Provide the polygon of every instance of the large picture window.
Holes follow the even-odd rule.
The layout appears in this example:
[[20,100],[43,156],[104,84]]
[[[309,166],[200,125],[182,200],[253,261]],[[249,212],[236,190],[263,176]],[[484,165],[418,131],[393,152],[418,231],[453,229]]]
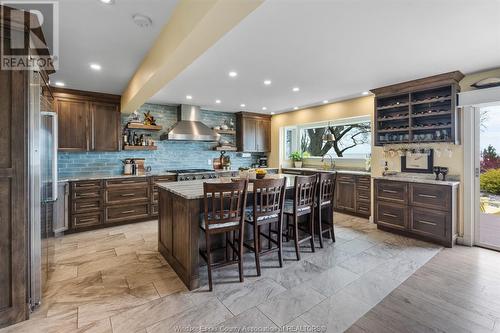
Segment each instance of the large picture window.
[[[288,159],[288,157],[292,151],[308,152],[311,157],[322,157],[328,154],[334,158],[364,159],[371,154],[371,123],[369,117],[358,117],[326,122],[301,125],[294,127],[289,127],[285,128],[283,141],[284,145],[284,159]],[[326,134],[333,134],[334,141],[326,141]]]

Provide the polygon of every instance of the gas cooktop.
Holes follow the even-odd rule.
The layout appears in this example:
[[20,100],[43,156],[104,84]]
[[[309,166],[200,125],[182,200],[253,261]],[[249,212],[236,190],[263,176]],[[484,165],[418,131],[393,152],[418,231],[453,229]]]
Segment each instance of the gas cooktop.
[[179,174],[196,173],[203,173],[214,172],[214,170],[208,169],[179,169],[175,170],[167,170],[167,172],[175,173]]

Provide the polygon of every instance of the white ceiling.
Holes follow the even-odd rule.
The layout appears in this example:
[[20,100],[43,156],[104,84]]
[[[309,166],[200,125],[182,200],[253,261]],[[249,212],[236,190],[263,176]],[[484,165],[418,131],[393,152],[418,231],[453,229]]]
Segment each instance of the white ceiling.
[[[317,104],[326,99],[331,101],[360,95],[362,91],[390,84],[455,70],[468,73],[500,66],[500,0],[285,0],[267,0],[175,79],[150,100],[159,103],[193,103],[212,110],[239,111],[241,103],[247,104],[245,110],[260,112],[264,105],[268,111],[289,111],[295,106],[300,107]],[[227,73],[232,70],[238,71],[238,78],[229,78]],[[264,86],[263,79],[272,79],[272,86]],[[294,86],[300,87],[300,92],[291,92]],[[194,99],[187,101],[185,95],[192,95]],[[223,100],[220,105],[215,104],[216,99]]]
[[[178,0],[116,0],[114,5],[106,5],[97,0],[59,0],[60,65],[59,70],[51,78],[51,83],[62,80],[69,88],[108,93],[121,94],[145,55],[151,47],[158,34],[168,20]],[[141,28],[135,24],[131,17],[136,14],[148,15],[152,20],[153,24],[148,28]],[[89,64],[94,62],[103,66],[100,72],[90,71]]]

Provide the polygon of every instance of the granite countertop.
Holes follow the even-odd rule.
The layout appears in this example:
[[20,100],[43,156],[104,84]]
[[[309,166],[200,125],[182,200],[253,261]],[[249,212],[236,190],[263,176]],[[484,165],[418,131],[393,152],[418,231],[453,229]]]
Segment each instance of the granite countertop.
[[128,178],[137,178],[153,176],[167,176],[176,175],[175,173],[169,172],[161,172],[157,173],[148,173],[144,175],[106,175],[95,173],[97,174],[85,175],[77,175],[69,177],[60,177],[59,182],[79,181],[86,180],[94,180],[105,179]]
[[337,169],[333,170],[326,170],[319,168],[307,168],[309,167],[297,168],[292,167],[286,168],[287,167],[281,169],[287,169],[303,171],[319,171],[329,173],[338,173],[347,174],[360,175],[371,176],[371,172],[368,171],[354,170]]
[[[159,182],[155,184],[159,187],[177,195],[190,200],[199,199],[203,198],[203,182],[212,183],[221,183],[230,181],[230,178],[217,178],[219,179],[202,180],[198,180],[175,182]],[[287,181],[287,188],[292,188],[294,184],[295,175],[277,174],[275,175],[270,175],[267,177],[274,178],[282,178],[286,177]],[[249,184],[248,189],[249,192],[253,190],[252,184]]]
[[389,180],[394,181],[398,181],[415,183],[419,183],[450,186],[454,187],[459,186],[460,182],[461,181],[451,180],[452,177],[450,177],[450,180],[444,181],[440,180],[436,180],[430,177],[420,176],[405,174],[396,174],[398,175],[386,176],[376,176],[372,178],[374,179]]

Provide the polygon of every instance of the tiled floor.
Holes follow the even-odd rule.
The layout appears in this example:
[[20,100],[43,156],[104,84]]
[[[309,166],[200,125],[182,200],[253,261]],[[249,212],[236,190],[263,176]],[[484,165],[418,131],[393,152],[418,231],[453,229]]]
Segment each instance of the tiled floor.
[[[328,332],[340,332],[348,328],[432,257],[441,250],[438,246],[379,231],[365,219],[336,214],[336,228],[337,242],[313,253],[306,246],[300,262],[295,261],[293,246],[288,244],[285,250],[285,265],[279,269],[276,255],[262,256],[262,277],[256,277],[253,256],[248,253],[245,262],[245,283],[239,283],[236,265],[214,271],[214,292],[210,293],[206,284],[196,291],[188,292],[175,273],[157,252],[157,222],[135,224],[66,236],[55,240],[55,263],[43,305],[30,320],[0,331],[1,332],[165,332],[181,331],[185,328],[209,328],[250,326],[269,327],[269,331],[283,325],[313,325],[324,326]],[[202,268],[202,280],[206,282],[206,270]]]

